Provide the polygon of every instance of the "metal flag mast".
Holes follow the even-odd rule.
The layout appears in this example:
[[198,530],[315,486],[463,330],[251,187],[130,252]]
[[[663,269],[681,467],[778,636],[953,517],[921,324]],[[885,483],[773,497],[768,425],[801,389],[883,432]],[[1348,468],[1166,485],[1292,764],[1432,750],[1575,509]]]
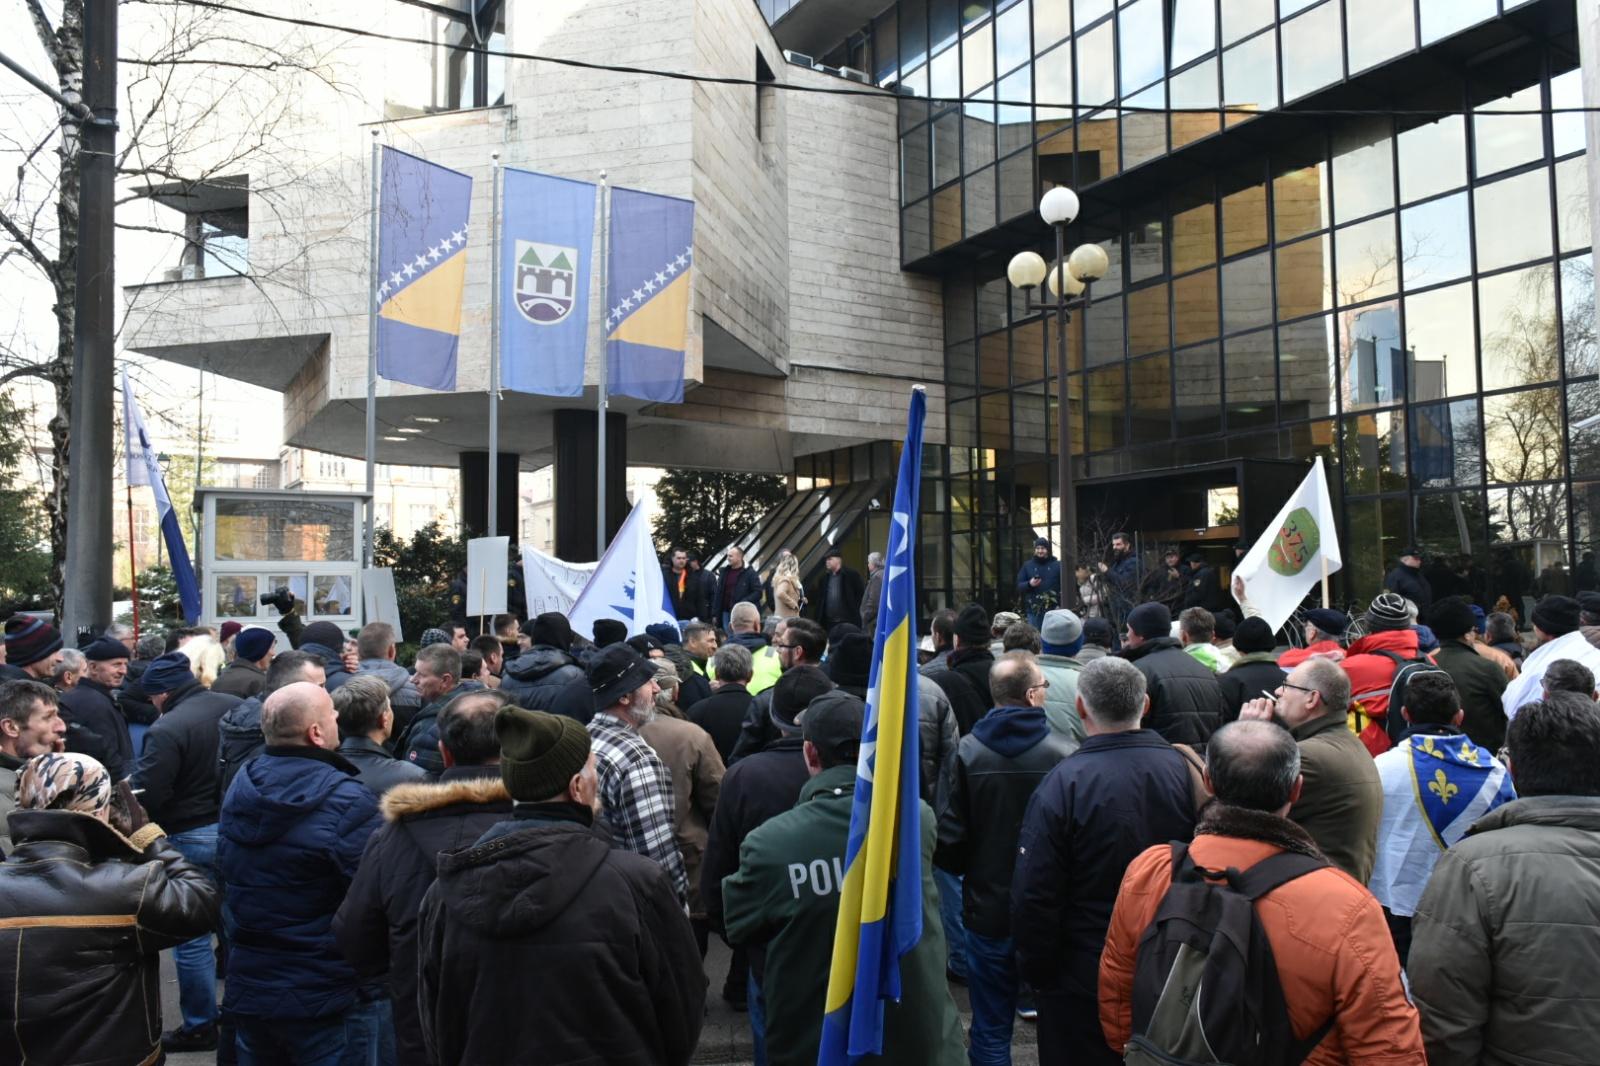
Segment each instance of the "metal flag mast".
[[367,497],[365,515],[363,566],[371,568],[374,562],[375,526],[375,472],[377,349],[377,289],[380,194],[380,157],[379,130],[375,128],[371,130],[372,142],[370,173],[369,268],[368,316],[369,320],[365,436],[365,481]]
[[[596,559],[603,559],[607,546],[607,429],[609,341],[607,328],[602,334],[597,385],[597,470]],[[602,310],[607,317],[610,313],[609,286],[609,224],[610,194],[606,171],[601,170],[599,183],[601,202],[601,249],[600,268],[603,299]]]
[[491,256],[491,303],[488,402],[489,406],[487,476],[487,518],[484,535],[490,538],[497,537],[499,417],[501,323],[500,319],[502,243],[500,233],[501,172],[499,150],[491,152],[491,177],[492,187],[490,236]]

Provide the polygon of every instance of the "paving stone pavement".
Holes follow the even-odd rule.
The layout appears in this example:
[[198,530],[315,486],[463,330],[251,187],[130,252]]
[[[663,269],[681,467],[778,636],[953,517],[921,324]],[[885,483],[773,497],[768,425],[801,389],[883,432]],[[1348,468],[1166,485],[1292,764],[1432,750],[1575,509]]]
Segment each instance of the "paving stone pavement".
[[[713,935],[706,962],[708,981],[707,1016],[694,1062],[708,1066],[748,1066],[752,1062],[750,1039],[746,1015],[732,1010],[719,995],[728,964],[729,950]],[[170,952],[164,952],[162,958],[162,1009],[165,1028],[174,1027],[179,1017],[178,990]],[[1013,1043],[1013,1066],[1036,1066],[1038,1060],[1034,1025],[1018,1020]],[[214,1066],[216,1059],[214,1053],[188,1053],[168,1056],[169,1066]],[[970,1018],[966,987],[952,984],[951,988],[965,1024]]]

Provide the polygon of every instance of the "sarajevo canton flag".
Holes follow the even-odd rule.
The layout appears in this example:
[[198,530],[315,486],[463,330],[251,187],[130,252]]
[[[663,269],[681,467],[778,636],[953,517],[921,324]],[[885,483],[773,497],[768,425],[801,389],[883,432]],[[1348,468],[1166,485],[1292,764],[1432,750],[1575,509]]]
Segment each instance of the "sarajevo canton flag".
[[614,190],[611,199],[606,329],[608,391],[652,402],[681,403],[691,281],[695,206],[692,201],[620,188]]
[[630,636],[642,635],[648,625],[664,622],[677,627],[660,565],[645,517],[643,504],[636,504],[609,546],[590,579],[572,606],[568,616],[574,632],[589,633],[597,619],[614,619],[626,623]]
[[582,396],[588,331],[596,185],[507,167],[504,171],[504,204],[500,254],[502,258],[501,340],[501,387],[521,392],[566,397]]
[[195,624],[201,614],[201,598],[196,578],[182,534],[179,518],[166,489],[156,450],[151,442],[141,411],[133,394],[126,370],[120,375],[124,404],[125,455],[127,464],[126,479],[129,487],[147,485],[152,489],[157,507],[160,531],[166,546],[184,617],[189,626]]
[[439,391],[455,390],[472,180],[469,176],[384,146],[381,165],[378,252],[374,299],[377,315],[377,372],[383,378]]
[[1325,556],[1329,575],[1341,569],[1342,561],[1322,460],[1319,455],[1306,478],[1276,516],[1267,533],[1257,540],[1235,569],[1231,589],[1245,615],[1263,618],[1275,631],[1283,626],[1313,587],[1321,580],[1322,560]]
[[918,722],[914,555],[917,541],[925,393],[919,386],[912,392],[887,545],[882,607],[877,621],[874,652],[853,801],[818,1060],[819,1066],[841,1066],[883,1051],[884,1000],[901,998],[900,960],[920,941],[923,927]]

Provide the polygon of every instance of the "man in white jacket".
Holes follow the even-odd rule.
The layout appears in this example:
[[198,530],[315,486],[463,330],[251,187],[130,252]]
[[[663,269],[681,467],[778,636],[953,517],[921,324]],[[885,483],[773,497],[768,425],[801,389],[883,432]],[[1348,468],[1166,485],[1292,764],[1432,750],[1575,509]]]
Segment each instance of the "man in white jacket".
[[1560,659],[1575,660],[1600,675],[1600,649],[1591,644],[1580,630],[1580,606],[1577,600],[1564,596],[1546,596],[1532,609],[1531,618],[1536,638],[1536,648],[1524,660],[1519,677],[1508,686],[1503,696],[1503,705],[1508,719],[1514,719],[1519,709],[1526,704],[1541,699],[1543,694],[1542,678],[1549,664]]

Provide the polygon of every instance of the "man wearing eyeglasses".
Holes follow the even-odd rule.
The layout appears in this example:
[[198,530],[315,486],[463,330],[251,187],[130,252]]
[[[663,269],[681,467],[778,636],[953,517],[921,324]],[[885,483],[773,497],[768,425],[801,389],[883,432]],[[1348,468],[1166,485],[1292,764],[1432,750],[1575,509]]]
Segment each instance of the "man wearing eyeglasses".
[[950,873],[962,875],[962,915],[966,933],[967,975],[973,1013],[970,1035],[972,1063],[1009,1063],[1014,1014],[1018,1011],[1019,989],[1011,936],[1010,895],[1022,818],[1034,790],[1053,767],[1078,747],[1077,741],[1050,728],[1043,709],[1050,685],[1031,653],[1015,652],[1005,655],[992,667],[989,682],[995,704],[960,742],[945,801],[941,806],[935,864]]
[[1347,723],[1351,691],[1350,678],[1339,665],[1327,659],[1310,659],[1296,667],[1278,689],[1274,700],[1263,697],[1244,704],[1239,719],[1271,720],[1288,729],[1299,743],[1304,786],[1288,817],[1306,830],[1330,861],[1365,885],[1370,880],[1376,860],[1377,838],[1383,811],[1383,786],[1372,756]]

